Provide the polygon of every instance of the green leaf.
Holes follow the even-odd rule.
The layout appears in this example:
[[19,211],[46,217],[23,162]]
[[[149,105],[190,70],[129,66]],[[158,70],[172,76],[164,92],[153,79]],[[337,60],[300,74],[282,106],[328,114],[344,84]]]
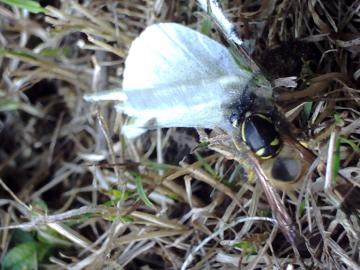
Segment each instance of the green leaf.
[[58,57],[65,56],[66,58],[70,58],[71,56],[71,48],[67,47],[63,47],[59,48],[44,48],[44,49],[40,51],[39,55],[40,55],[44,57]]
[[30,0],[0,0],[0,2],[13,6],[23,9],[25,9],[33,13],[47,13],[47,10],[41,6],[38,2]]
[[355,152],[358,154],[360,154],[360,150],[359,146],[356,145],[353,141],[348,139],[344,137],[341,137],[340,135],[341,144],[348,144],[353,150]]
[[48,211],[48,207],[45,201],[40,199],[34,199],[31,204],[33,208],[35,208],[45,212]]
[[171,192],[165,195],[171,199],[175,200],[176,201],[180,201],[181,199],[181,197],[177,194],[173,192]]
[[108,201],[106,201],[102,204],[105,206],[112,207],[116,205],[119,201],[126,200],[131,196],[134,192],[126,190],[124,191],[115,189],[112,189],[108,190],[102,190],[102,193],[106,194],[111,199]]
[[301,215],[304,213],[306,204],[305,203],[304,199],[303,202],[302,200],[299,206],[299,210]]
[[49,251],[49,246],[45,245],[34,242],[26,242],[16,246],[9,250],[7,254],[4,257],[1,263],[2,267],[2,270],[15,270],[34,269],[35,264],[37,264],[43,260]]
[[148,169],[158,172],[159,171],[164,171],[166,173],[168,170],[175,169],[176,171],[177,167],[172,165],[162,163],[162,164],[155,162],[146,162],[145,165]]
[[44,49],[40,51],[40,55],[44,57],[54,57],[59,56],[63,54],[64,50],[63,48],[44,48]]
[[342,125],[344,122],[340,114],[336,113],[334,115],[335,122],[338,126],[342,126]]
[[130,216],[123,216],[119,218],[121,222],[126,224],[130,224],[134,222],[134,218],[133,218]]
[[18,229],[15,229],[11,239],[11,245],[13,246],[18,245],[22,243],[35,241],[35,239],[33,235],[33,233]]
[[247,241],[242,241],[240,242],[235,244],[234,247],[241,249],[244,253],[245,257],[247,255],[256,254],[257,252],[257,248],[255,244],[251,242]]
[[[335,176],[337,175],[340,168],[340,152],[341,138],[337,136],[335,144],[335,149],[334,158],[332,166],[333,172],[333,176]],[[334,182],[336,179],[336,177],[334,177]]]
[[313,102],[307,102],[304,104],[303,117],[304,115],[304,120],[307,121],[310,117],[313,104]]
[[[10,57],[19,58],[23,60],[23,59],[29,61],[33,60],[37,60],[38,55],[34,55],[28,52],[20,51],[11,50],[5,49],[0,48],[0,56],[6,57]],[[3,0],[0,0],[1,1]]]
[[212,27],[212,20],[209,18],[204,18],[206,19],[202,20],[200,27],[200,33],[201,33],[207,36],[210,36]]
[[154,208],[154,206],[152,202],[150,201],[145,192],[142,183],[141,178],[140,176],[136,176],[135,179],[136,188],[137,192],[138,193],[141,200],[149,207]]
[[41,243],[46,245],[49,247],[71,247],[72,243],[66,238],[65,237],[49,227],[45,226],[44,226],[37,229],[37,237],[38,243]]
[[198,160],[208,173],[209,173],[215,178],[219,178],[217,173],[211,166],[207,161],[207,160],[202,157],[198,152],[194,152],[195,155]]
[[125,200],[128,199],[131,194],[131,192],[127,190],[124,191],[115,189],[111,189],[105,192],[111,199],[114,203],[115,203],[121,200]]
[[203,149],[207,148],[210,144],[210,142],[199,142],[199,143],[196,148],[197,149]]
[[[252,70],[250,66],[248,66],[248,64],[245,60],[239,53],[236,48],[232,47],[230,47],[229,50],[230,53],[234,59],[236,63],[243,72],[247,72],[250,74],[252,74]],[[260,77],[255,75],[254,80],[257,80],[257,77]]]
[[8,99],[1,99],[0,102],[0,112],[9,111],[18,110],[20,107],[20,103],[14,100]]

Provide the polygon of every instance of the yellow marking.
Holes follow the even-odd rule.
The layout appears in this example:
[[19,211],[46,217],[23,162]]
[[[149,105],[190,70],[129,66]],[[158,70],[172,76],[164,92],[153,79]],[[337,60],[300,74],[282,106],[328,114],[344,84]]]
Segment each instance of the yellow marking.
[[280,144],[280,142],[278,138],[276,138],[269,144],[272,146],[276,146]]
[[246,142],[245,129],[245,122],[244,120],[241,124],[241,136],[243,141]]
[[262,154],[263,156],[265,152],[265,148],[259,148],[261,149],[257,150],[255,154],[258,156],[262,157]]
[[270,123],[272,123],[271,119],[263,114],[254,114],[257,116],[269,122]]
[[275,157],[273,156],[275,155],[271,155],[267,156],[261,156],[260,158],[265,160],[268,159]]

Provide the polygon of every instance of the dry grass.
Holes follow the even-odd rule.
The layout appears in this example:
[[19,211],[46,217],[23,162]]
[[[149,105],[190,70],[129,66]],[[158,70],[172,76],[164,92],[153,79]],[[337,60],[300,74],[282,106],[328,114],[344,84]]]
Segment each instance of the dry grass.
[[[66,267],[93,269],[286,269],[359,269],[359,195],[360,175],[359,162],[360,40],[360,1],[273,1],[223,1],[228,15],[242,30],[242,34],[256,41],[255,58],[279,63],[267,70],[275,77],[295,75],[301,77],[297,91],[278,91],[277,102],[292,122],[296,135],[305,139],[316,157],[312,176],[295,192],[279,194],[297,234],[295,242],[291,245],[278,228],[278,221],[271,216],[271,209],[258,181],[250,181],[256,177],[251,162],[245,162],[231,143],[212,144],[214,152],[205,147],[197,147],[196,154],[183,159],[197,144],[197,134],[194,130],[170,129],[163,132],[150,132],[136,141],[126,141],[118,134],[124,119],[109,106],[88,105],[81,97],[86,93],[121,86],[123,63],[132,40],[147,26],[160,21],[175,21],[198,29],[204,21],[204,14],[197,9],[195,1],[85,1],[81,4],[70,1],[49,1],[46,14],[34,14],[6,5],[0,5],[0,168],[0,219],[1,259],[30,236],[39,257],[30,257],[30,261],[53,269]],[[297,38],[312,45],[304,49],[290,44]],[[341,178],[332,177],[335,164],[339,156]],[[270,48],[283,43],[281,50],[270,52],[270,58],[263,57]],[[290,71],[286,64],[296,65],[299,58],[299,66]],[[39,255],[43,250],[49,255],[48,260]],[[239,166],[238,160],[249,165]],[[28,232],[24,237],[19,229]],[[221,36],[214,32],[214,38]]]

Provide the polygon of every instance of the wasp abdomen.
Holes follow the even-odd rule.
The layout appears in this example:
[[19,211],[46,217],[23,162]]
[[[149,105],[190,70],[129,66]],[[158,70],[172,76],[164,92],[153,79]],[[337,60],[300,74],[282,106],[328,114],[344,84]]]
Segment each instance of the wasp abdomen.
[[241,124],[241,135],[242,139],[257,156],[263,159],[271,158],[277,155],[280,151],[281,145],[280,137],[270,117],[264,114],[257,113],[255,114],[251,114],[245,117]]

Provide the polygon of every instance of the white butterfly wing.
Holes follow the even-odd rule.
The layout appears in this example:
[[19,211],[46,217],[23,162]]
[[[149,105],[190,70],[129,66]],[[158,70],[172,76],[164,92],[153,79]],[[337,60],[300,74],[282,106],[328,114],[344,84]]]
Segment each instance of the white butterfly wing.
[[[192,127],[211,128],[220,127],[228,130],[231,126],[225,115],[229,110],[228,106],[233,103],[233,98],[238,96],[239,87],[245,87],[237,76],[225,76],[212,80],[203,80],[199,79],[196,84],[188,83],[174,84],[148,89],[134,89],[126,92],[128,98],[126,102],[119,105],[118,109],[131,116],[135,117],[135,122],[130,122],[123,131],[127,132],[136,128],[169,127]],[[150,126],[147,122],[151,123]]]
[[236,63],[227,49],[217,42],[202,34],[187,27],[174,23],[160,23],[148,27],[141,34],[132,44],[125,65],[123,85],[124,90],[136,88],[151,88],[160,85],[178,82],[195,82],[201,79],[212,79],[223,76],[234,75],[238,76],[247,82],[251,76],[251,72],[242,71]]
[[156,119],[152,122],[155,127],[196,127],[209,128],[220,127],[228,129],[230,125],[223,115],[226,107],[240,97],[247,84],[252,77],[251,73],[240,69],[227,49],[215,41],[187,27],[173,23],[162,23],[148,27],[132,44],[125,64],[123,89],[129,99],[117,108],[136,119],[125,127],[124,131],[128,137],[134,137],[144,131],[143,127],[149,128],[149,120]]
[[173,23],[160,23],[146,28],[132,44],[125,65],[122,95],[118,94],[114,91],[90,96],[86,98],[92,101],[108,99],[116,100],[120,96],[123,102],[117,104],[117,109],[133,117],[123,128],[124,134],[131,139],[151,128],[160,127],[197,127],[208,128],[221,127],[227,129],[231,126],[225,113],[229,105],[240,99],[242,94],[248,83],[252,78],[252,74],[248,71],[240,69],[228,50],[216,41],[187,27]]

